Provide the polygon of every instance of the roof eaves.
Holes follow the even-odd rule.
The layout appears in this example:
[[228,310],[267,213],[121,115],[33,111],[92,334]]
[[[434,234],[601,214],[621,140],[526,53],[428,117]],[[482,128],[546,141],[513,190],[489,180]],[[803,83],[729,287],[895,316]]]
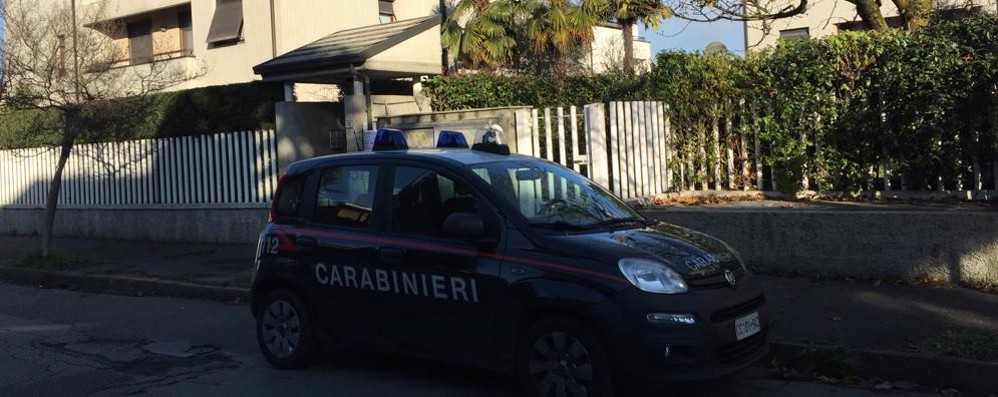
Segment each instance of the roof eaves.
[[[303,46],[253,67],[254,73],[259,75],[300,71],[317,67],[340,66],[347,64],[358,66],[371,57],[405,41],[439,24],[439,20],[434,16],[428,16],[380,25],[372,25],[339,31],[323,37]],[[336,36],[348,36],[352,34],[369,30],[373,27],[384,27],[395,24],[402,25],[410,24],[411,25],[391,34],[384,39],[365,46],[359,51],[317,60],[293,60],[294,57],[302,56],[306,53],[313,57],[318,52],[322,52],[322,42]]]

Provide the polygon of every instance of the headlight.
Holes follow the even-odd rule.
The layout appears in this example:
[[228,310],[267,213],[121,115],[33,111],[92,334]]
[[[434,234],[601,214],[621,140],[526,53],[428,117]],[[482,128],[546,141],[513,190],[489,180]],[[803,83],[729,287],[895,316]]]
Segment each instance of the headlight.
[[687,292],[687,285],[680,275],[667,266],[661,263],[649,260],[633,258],[620,259],[618,263],[621,272],[634,286],[643,291],[661,294],[679,294]]

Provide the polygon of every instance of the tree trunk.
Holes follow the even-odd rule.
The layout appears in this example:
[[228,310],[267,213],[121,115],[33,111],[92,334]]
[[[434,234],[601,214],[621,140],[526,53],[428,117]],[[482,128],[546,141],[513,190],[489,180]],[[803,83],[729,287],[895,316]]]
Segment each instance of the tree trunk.
[[932,0],[893,0],[897,7],[903,24],[906,29],[913,32],[921,29],[928,25],[932,9]]
[[624,70],[630,73],[634,71],[633,36],[633,31],[634,21],[630,20],[621,20],[620,22],[622,26],[622,35],[624,50]]
[[46,199],[45,206],[44,221],[42,233],[41,250],[41,254],[43,258],[47,258],[50,253],[51,242],[54,226],[55,214],[61,189],[62,179],[62,175],[75,142],[74,122],[68,121],[72,118],[67,116],[67,120],[64,125],[63,138],[60,148],[60,154]]
[[[877,31],[886,31],[888,28],[886,21],[881,12],[877,0],[848,0],[849,2],[854,4],[861,19],[869,25],[872,30]],[[907,1],[905,0],[895,0],[895,3]]]

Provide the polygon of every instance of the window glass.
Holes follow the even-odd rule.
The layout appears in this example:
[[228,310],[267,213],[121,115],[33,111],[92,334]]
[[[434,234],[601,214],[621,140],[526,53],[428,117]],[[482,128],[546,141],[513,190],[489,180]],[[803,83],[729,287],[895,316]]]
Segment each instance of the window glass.
[[130,60],[132,65],[147,63],[152,61],[153,53],[153,49],[151,31],[151,20],[141,20],[127,23],[127,28],[130,56]]
[[192,19],[190,11],[183,11],[178,14],[178,23],[181,31],[182,39],[182,46],[181,50],[184,50],[184,55],[189,54],[193,49],[193,42]]
[[454,213],[479,213],[476,201],[467,187],[449,178],[427,169],[415,167],[400,166],[396,167],[393,188],[392,209],[393,207],[392,230],[396,232],[431,237],[442,237],[442,225],[447,216]]
[[643,221],[642,217],[620,200],[595,183],[568,169],[548,162],[536,161],[509,160],[471,165],[471,170],[485,181],[493,188],[495,196],[500,197],[519,210],[520,214],[534,227],[573,230],[594,229],[622,222],[634,222]]
[[323,171],[318,190],[314,218],[314,222],[323,224],[344,226],[365,227],[369,225],[374,202],[374,194],[377,178],[378,166],[347,166],[330,168]]
[[382,24],[388,23],[397,21],[393,9],[393,0],[380,0],[379,3],[379,19]]
[[276,201],[275,211],[275,215],[281,217],[292,217],[299,216],[299,208],[301,200],[301,194],[304,184],[304,177],[291,178],[287,179],[281,184]]

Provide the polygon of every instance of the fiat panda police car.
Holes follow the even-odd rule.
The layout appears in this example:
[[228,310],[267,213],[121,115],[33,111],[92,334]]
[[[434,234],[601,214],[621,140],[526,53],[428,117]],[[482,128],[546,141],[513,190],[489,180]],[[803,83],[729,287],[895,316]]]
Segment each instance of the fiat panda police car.
[[443,132],[437,149],[408,150],[402,131],[380,130],[373,151],[319,157],[290,164],[275,193],[269,223],[260,235],[251,294],[261,354],[276,368],[295,368],[307,365],[321,349],[346,346],[389,351],[503,372],[516,376],[529,394],[547,396],[597,396],[625,394],[660,386],[666,381],[716,378],[743,369],[767,354],[766,315],[761,289],[732,248],[713,237],[678,226],[651,221],[590,180],[560,165],[533,157],[513,155],[489,133],[469,150],[461,132]]

